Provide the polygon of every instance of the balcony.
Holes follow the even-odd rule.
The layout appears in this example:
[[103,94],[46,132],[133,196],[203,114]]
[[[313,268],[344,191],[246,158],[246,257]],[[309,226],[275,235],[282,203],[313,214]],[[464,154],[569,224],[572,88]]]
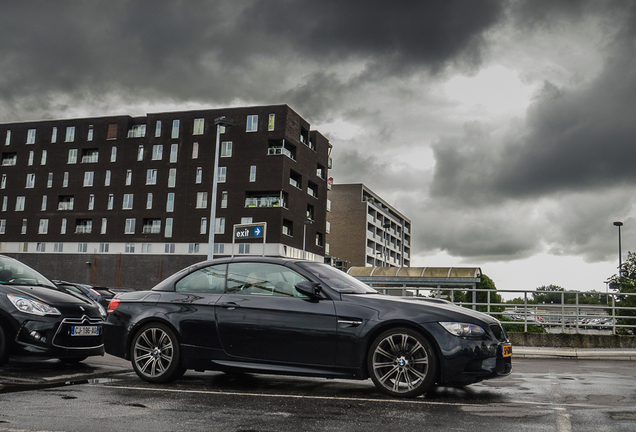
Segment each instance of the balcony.
[[291,151],[284,147],[269,147],[268,151],[268,155],[283,155],[295,161],[295,159]]
[[70,201],[66,202],[62,202],[58,203],[58,210],[73,210],[74,204],[74,202],[73,201]]
[[11,157],[7,157],[2,159],[2,166],[15,166],[17,162],[17,156],[13,156]]

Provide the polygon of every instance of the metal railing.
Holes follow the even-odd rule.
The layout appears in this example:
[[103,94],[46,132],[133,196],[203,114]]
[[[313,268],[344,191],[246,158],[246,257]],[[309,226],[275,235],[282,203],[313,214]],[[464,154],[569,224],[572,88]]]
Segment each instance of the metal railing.
[[[528,326],[539,326],[552,333],[608,333],[615,334],[623,329],[636,333],[636,307],[626,306],[625,303],[636,304],[636,293],[599,292],[514,290],[498,291],[482,289],[450,288],[416,288],[382,287],[374,286],[378,291],[392,295],[428,297],[445,299],[463,307],[481,311],[501,320],[504,325],[517,324],[523,325],[523,331],[528,333]],[[498,294],[522,300],[516,303],[498,302],[491,298]],[[532,303],[532,298],[542,295],[549,296],[554,299],[551,303]],[[600,303],[583,303],[583,298],[596,298]],[[483,301],[478,301],[479,293],[490,293],[490,295],[481,295]],[[457,298],[472,299],[461,301]]]

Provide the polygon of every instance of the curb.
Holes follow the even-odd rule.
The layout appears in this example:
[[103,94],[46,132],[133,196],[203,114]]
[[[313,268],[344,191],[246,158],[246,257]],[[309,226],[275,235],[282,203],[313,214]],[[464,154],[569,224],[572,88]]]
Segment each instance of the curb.
[[562,358],[575,359],[606,360],[636,361],[636,349],[590,349],[568,348],[535,347],[515,346],[513,345],[513,357],[522,358]]

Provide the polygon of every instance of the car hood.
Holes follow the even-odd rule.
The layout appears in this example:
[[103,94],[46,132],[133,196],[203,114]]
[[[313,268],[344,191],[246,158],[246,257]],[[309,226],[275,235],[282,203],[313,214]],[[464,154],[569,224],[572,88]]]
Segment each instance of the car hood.
[[0,292],[7,294],[22,294],[46,303],[52,306],[69,305],[94,306],[92,302],[86,299],[65,292],[59,291],[53,287],[14,285],[8,285],[0,285]]
[[[459,306],[445,300],[421,297],[401,297],[378,294],[352,294],[346,296],[357,303],[365,303],[370,307],[382,305],[381,309],[385,311],[391,311],[417,321],[461,321],[472,323],[477,321],[488,325],[498,323],[499,321],[487,314]],[[416,318],[421,315],[421,320]]]

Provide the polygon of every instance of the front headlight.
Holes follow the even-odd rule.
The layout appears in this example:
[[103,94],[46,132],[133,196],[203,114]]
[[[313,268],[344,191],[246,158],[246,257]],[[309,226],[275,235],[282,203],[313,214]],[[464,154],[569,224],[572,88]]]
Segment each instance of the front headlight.
[[103,318],[105,318],[107,317],[107,313],[105,309],[101,304],[96,302],[95,304],[98,306],[100,314]]
[[453,322],[440,322],[439,324],[443,327],[450,333],[456,336],[461,337],[479,337],[484,336],[485,332],[483,328],[477,325],[467,323]]
[[27,296],[20,295],[14,294],[8,294],[7,296],[11,302],[18,310],[22,312],[41,316],[48,315],[60,315],[60,312],[56,308],[49,305],[40,301]]

